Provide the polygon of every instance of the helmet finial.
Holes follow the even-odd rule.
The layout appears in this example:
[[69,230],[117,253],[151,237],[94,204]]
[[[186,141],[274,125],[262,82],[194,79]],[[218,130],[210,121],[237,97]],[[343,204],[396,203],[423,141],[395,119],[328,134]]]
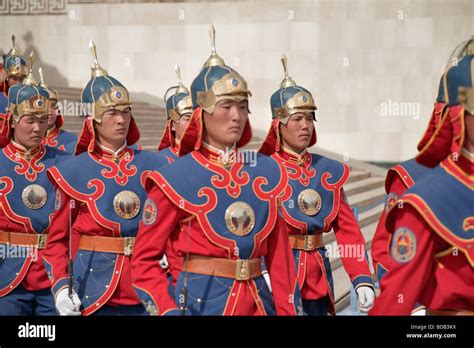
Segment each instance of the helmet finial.
[[91,68],[92,72],[91,73],[91,77],[94,78],[101,76],[106,76],[108,75],[107,71],[100,66],[98,62],[96,47],[93,41],[91,39],[89,42],[89,47],[94,60],[94,62]]
[[40,85],[45,88],[47,88],[47,86],[44,80],[44,77],[42,67],[39,67],[38,72],[39,72],[40,80]]
[[38,84],[33,74],[33,68],[35,61],[35,55],[33,51],[32,51],[28,57],[28,59],[30,63],[30,68],[28,76],[25,79],[23,83],[23,84],[28,85],[36,85]]
[[212,24],[211,24],[209,29],[209,33],[211,44],[211,55],[205,63],[204,62],[204,67],[215,66],[224,66],[225,64],[224,60],[219,56],[218,55],[216,51],[215,38],[215,30]]
[[287,59],[286,55],[283,54],[281,60],[283,67],[285,75],[285,76],[281,83],[280,84],[280,88],[285,88],[289,87],[296,86],[296,84],[294,80],[288,75]]
[[18,52],[16,46],[16,37],[13,33],[12,38],[12,48],[8,54],[9,55],[18,55]]
[[181,75],[180,67],[177,65],[175,65],[175,70],[178,81],[178,86],[176,90],[176,94],[183,93],[189,93],[189,90],[183,85]]

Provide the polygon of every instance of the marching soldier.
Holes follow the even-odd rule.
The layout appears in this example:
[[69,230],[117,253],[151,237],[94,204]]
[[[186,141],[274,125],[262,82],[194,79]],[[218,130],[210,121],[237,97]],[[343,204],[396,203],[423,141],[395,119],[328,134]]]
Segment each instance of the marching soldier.
[[[61,315],[145,315],[146,311],[132,288],[130,262],[139,221],[147,194],[143,186],[147,173],[156,170],[169,161],[159,154],[130,148],[139,138],[139,132],[131,113],[131,102],[128,90],[98,64],[95,46],[91,41],[90,47],[94,57],[91,79],[82,92],[82,103],[89,113],[76,148],[76,156],[50,169],[48,174],[57,188],[55,213],[44,258],[47,270],[52,279],[52,290],[55,295],[56,307]],[[72,272],[68,268],[76,248]],[[74,277],[74,286],[71,290],[70,277]]]
[[382,291],[370,314],[375,315],[408,315],[417,301],[426,306],[429,314],[452,315],[474,314],[474,294],[471,287],[474,282],[474,247],[474,196],[472,190],[474,185],[474,88],[472,79],[474,60],[474,40],[469,40],[463,47],[457,64],[450,67],[445,73],[442,81],[446,103],[449,109],[429,143],[421,150],[416,159],[419,163],[434,168],[419,180],[401,196],[397,203],[389,209],[386,219],[387,232],[392,233],[390,248],[390,255],[393,260],[390,270],[383,278],[381,284]]
[[[277,162],[268,157],[259,155],[253,164],[237,160],[240,148],[249,142],[252,136],[248,115],[248,91],[246,81],[217,55],[214,46],[214,30],[211,26],[212,54],[192,83],[191,90],[194,112],[180,145],[182,153],[191,152],[177,160],[171,165],[149,175],[146,183],[149,193],[137,238],[132,266],[133,285],[150,313],[157,315],[274,315],[294,315],[302,312],[295,272],[287,235],[278,212],[278,197],[286,186],[287,180],[286,172],[282,172]],[[176,241],[177,253],[184,261],[177,283],[174,297],[170,296],[165,271],[157,264],[165,252],[168,239]],[[260,259],[263,255],[272,280],[273,298],[261,274]]]
[[55,190],[45,173],[47,169],[70,157],[65,153],[40,144],[47,130],[48,92],[38,85],[32,73],[34,59],[31,55],[31,71],[23,83],[10,87],[9,96],[9,107],[2,133],[0,156],[0,244],[3,254],[0,264],[0,315],[56,315],[54,300],[50,290],[51,284],[42,261],[43,251],[50,227],[50,219],[53,213]]
[[[178,79],[178,86],[170,87],[165,94],[166,108],[167,124],[161,140],[158,149],[162,154],[167,156],[174,161],[179,157],[180,143],[181,140],[188,124],[192,113],[192,100],[188,89],[183,84],[181,80],[180,70],[177,65],[175,69]],[[166,98],[169,91],[174,89],[175,93],[168,98]]]
[[[181,78],[180,68],[176,64],[175,69],[179,85],[170,87],[165,93],[167,124],[164,132],[159,144],[158,150],[160,154],[167,156],[171,163],[181,156],[180,149],[180,143],[190,119],[193,110],[191,96],[188,88],[183,85]],[[177,278],[181,270],[182,261],[173,250],[173,241],[169,239],[166,254],[161,262],[163,267],[168,270],[170,280],[175,287]],[[167,98],[168,93],[174,89],[174,94]]]
[[[379,283],[386,272],[391,269],[393,262],[389,253],[389,247],[391,235],[385,228],[386,214],[390,209],[398,200],[405,191],[411,187],[420,179],[431,172],[431,168],[417,162],[415,157],[389,169],[385,183],[385,188],[387,195],[385,208],[381,216],[375,233],[372,242],[371,250],[373,266],[377,276]],[[448,111],[444,98],[443,77],[442,77],[439,85],[438,94],[427,129],[424,134],[417,147],[418,151],[422,151],[426,147],[437,128]],[[424,306],[417,304],[413,310],[413,314],[424,314]]]
[[49,92],[50,109],[48,119],[48,130],[42,144],[50,147],[54,147],[74,155],[75,148],[77,141],[77,135],[75,134],[61,129],[64,123],[64,118],[61,114],[58,104],[59,99],[59,95],[57,91],[49,87],[44,81],[42,68],[39,68],[40,79],[41,81],[40,85]]
[[[310,91],[296,84],[288,75],[286,56],[281,59],[286,73],[279,89],[271,96],[271,105],[273,120],[270,130],[259,152],[271,156],[283,166],[288,173],[289,183],[282,197],[285,224],[293,252],[304,309],[308,315],[320,315],[335,314],[335,309],[332,272],[322,236],[324,232],[330,232],[333,228],[340,249],[342,249],[341,258],[345,268],[359,297],[361,309],[366,310],[372,306],[374,295],[371,273],[365,255],[365,242],[359,226],[345,197],[343,187],[349,176],[349,169],[346,165],[317,154],[311,154],[307,149],[316,143],[316,132],[314,126],[316,105]],[[356,250],[353,256],[343,251],[349,249]]]
[[9,103],[8,95],[10,87],[18,84],[22,83],[26,76],[28,72],[25,58],[18,53],[16,46],[16,39],[14,34],[12,40],[13,47],[7,54],[4,58],[3,70],[4,72],[4,78],[1,84],[0,97],[0,124],[2,124],[6,114]]

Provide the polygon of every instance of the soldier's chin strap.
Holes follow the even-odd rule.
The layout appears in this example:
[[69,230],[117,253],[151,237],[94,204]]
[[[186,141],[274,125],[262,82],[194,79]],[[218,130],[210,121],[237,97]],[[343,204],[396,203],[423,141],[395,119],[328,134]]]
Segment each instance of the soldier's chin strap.
[[182,317],[186,314],[187,302],[188,295],[187,290],[187,286],[188,266],[189,252],[190,236],[190,232],[191,218],[188,222],[188,226],[187,237],[186,245],[185,266],[185,272],[183,282],[183,286],[181,290],[180,298],[181,306],[180,308],[181,312]]

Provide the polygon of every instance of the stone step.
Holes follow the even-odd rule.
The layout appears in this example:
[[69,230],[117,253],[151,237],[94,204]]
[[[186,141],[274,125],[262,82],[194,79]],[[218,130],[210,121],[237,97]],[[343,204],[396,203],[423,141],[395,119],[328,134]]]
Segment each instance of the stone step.
[[152,145],[147,145],[141,144],[144,150],[152,151],[156,151],[157,149],[157,144],[156,146],[151,144]]
[[371,206],[375,206],[379,203],[384,201],[385,197],[385,190],[383,186],[382,186],[349,196],[348,197],[348,201],[351,207],[356,207],[362,212],[366,210],[366,209],[370,209]]
[[346,184],[346,185],[352,182],[361,180],[372,177],[371,176],[371,173],[367,171],[359,170],[355,169],[350,171],[350,175]]
[[353,181],[344,185],[344,190],[347,196],[351,196],[369,190],[384,186],[385,179],[381,177],[369,177],[365,178],[355,181]]
[[359,214],[358,219],[359,226],[362,228],[371,224],[375,222],[379,223],[378,222],[385,206],[383,201],[378,205],[366,211]]

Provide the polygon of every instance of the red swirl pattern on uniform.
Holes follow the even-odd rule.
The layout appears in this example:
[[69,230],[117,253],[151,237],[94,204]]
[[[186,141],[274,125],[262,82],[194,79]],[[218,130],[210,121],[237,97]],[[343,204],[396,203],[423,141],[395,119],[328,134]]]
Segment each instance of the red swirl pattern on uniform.
[[9,219],[18,223],[23,224],[29,233],[34,233],[38,231],[35,231],[31,222],[30,218],[21,216],[16,214],[11,208],[7,198],[8,194],[13,190],[14,184],[13,180],[9,177],[0,177],[0,187],[3,183],[4,185],[0,190],[0,206],[3,210],[6,216],[7,215]]
[[463,230],[467,232],[469,230],[474,229],[474,217],[469,217],[465,219],[463,223]]
[[130,176],[134,176],[137,172],[136,166],[129,164],[133,161],[134,155],[133,149],[128,148],[117,158],[119,162],[115,162],[110,155],[106,155],[100,156],[94,152],[90,153],[91,158],[95,161],[108,168],[100,170],[103,177],[109,179],[113,178],[118,185],[124,186],[127,184]]
[[4,152],[6,157],[17,164],[14,168],[15,172],[20,175],[24,175],[27,180],[31,182],[36,181],[38,173],[41,173],[45,168],[42,163],[38,163],[43,157],[45,153],[45,149],[43,145],[40,146],[38,151],[36,152],[29,158],[26,157],[24,152],[18,150],[12,143],[4,147]]
[[58,139],[57,139],[60,133],[60,131],[58,128],[54,128],[52,131],[47,133],[45,138],[43,138],[42,144],[48,146],[52,147],[56,147],[59,143]]
[[275,156],[271,156],[277,161],[285,166],[287,170],[289,178],[292,180],[297,180],[304,186],[308,186],[310,182],[310,179],[316,176],[316,172],[315,168],[311,166],[312,161],[312,156],[307,152],[304,158],[300,160],[305,161],[300,164],[293,162],[294,158],[290,156],[286,159],[282,158],[278,152]]

